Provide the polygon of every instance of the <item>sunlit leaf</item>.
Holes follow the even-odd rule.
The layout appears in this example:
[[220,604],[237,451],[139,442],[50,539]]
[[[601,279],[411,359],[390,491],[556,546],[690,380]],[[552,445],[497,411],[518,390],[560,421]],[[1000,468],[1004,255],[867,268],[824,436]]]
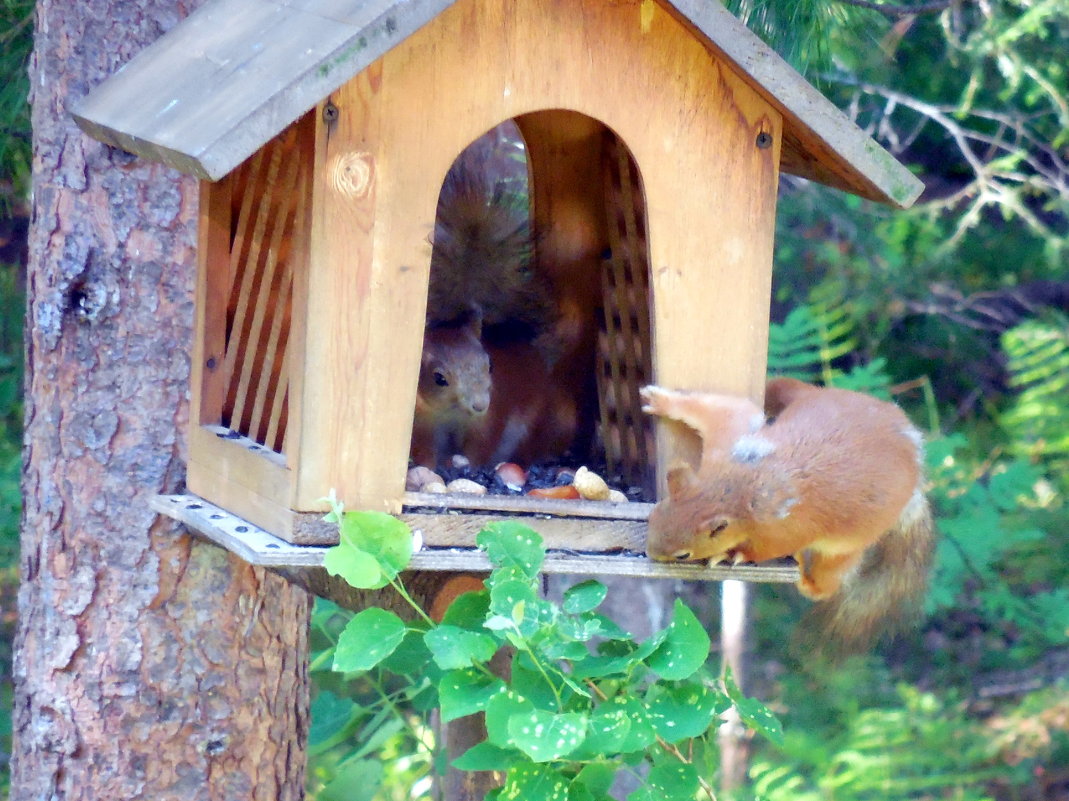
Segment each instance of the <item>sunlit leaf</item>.
[[405,636],[406,626],[395,613],[376,607],[372,607],[362,611],[352,618],[340,635],[334,658],[333,670],[343,672],[350,672],[370,669],[387,657],[396,649]]

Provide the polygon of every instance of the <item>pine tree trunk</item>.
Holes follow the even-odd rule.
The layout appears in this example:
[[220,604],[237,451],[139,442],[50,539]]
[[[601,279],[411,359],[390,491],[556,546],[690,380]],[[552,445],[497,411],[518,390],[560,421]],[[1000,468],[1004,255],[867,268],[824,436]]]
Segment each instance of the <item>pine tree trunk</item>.
[[298,799],[302,794],[308,701],[307,665],[308,595],[283,580],[191,538],[147,508],[150,494],[180,490],[183,481],[197,195],[195,181],[95,143],[77,131],[65,108],[191,11],[191,4],[164,0],[91,0],[81,3],[42,0],[38,3],[36,48],[31,74],[35,149],[33,219],[30,240],[24,512],[11,799],[24,799]]

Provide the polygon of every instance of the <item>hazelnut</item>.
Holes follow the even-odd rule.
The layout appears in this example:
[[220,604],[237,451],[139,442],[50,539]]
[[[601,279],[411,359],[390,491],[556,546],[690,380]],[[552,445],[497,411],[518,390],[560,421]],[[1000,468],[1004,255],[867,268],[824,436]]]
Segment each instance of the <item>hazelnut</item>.
[[584,466],[577,470],[572,483],[583,499],[590,500],[596,500],[600,501],[609,499],[610,490],[604,479]]
[[521,490],[526,483],[527,479],[526,471],[521,467],[515,463],[509,462],[501,462],[495,468],[495,473],[505,486],[511,490],[516,491]]
[[439,475],[429,468],[420,464],[409,469],[406,475],[405,491],[424,492],[427,484],[436,482],[443,483],[443,479]]
[[472,480],[463,478],[458,478],[449,482],[446,486],[447,492],[458,494],[485,495],[487,491],[486,487]]

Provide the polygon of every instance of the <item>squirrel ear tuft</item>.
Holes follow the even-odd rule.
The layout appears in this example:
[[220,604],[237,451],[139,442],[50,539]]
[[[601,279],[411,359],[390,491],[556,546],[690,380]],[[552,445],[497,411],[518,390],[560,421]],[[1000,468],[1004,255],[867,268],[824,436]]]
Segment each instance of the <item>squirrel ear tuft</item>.
[[483,325],[483,310],[479,304],[472,302],[469,307],[465,315],[465,327],[469,327],[476,338],[481,338]]
[[670,469],[667,474],[667,485],[669,497],[674,497],[680,494],[695,483],[696,479],[694,472],[688,465],[680,465]]

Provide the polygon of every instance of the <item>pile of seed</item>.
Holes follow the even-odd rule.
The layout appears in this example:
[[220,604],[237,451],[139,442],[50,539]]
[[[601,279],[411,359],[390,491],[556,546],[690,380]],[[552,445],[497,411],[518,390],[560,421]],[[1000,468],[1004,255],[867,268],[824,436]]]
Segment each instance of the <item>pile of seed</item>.
[[410,467],[406,479],[406,491],[436,493],[511,495],[529,495],[533,497],[594,500],[621,502],[644,500],[645,492],[639,487],[627,487],[623,490],[613,488],[610,483],[618,487],[627,485],[618,477],[612,477],[607,482],[600,473],[583,466],[577,469],[555,465],[534,465],[526,470],[516,463],[506,462],[490,467],[475,469],[463,456],[455,456],[449,463],[436,470],[421,466]]

